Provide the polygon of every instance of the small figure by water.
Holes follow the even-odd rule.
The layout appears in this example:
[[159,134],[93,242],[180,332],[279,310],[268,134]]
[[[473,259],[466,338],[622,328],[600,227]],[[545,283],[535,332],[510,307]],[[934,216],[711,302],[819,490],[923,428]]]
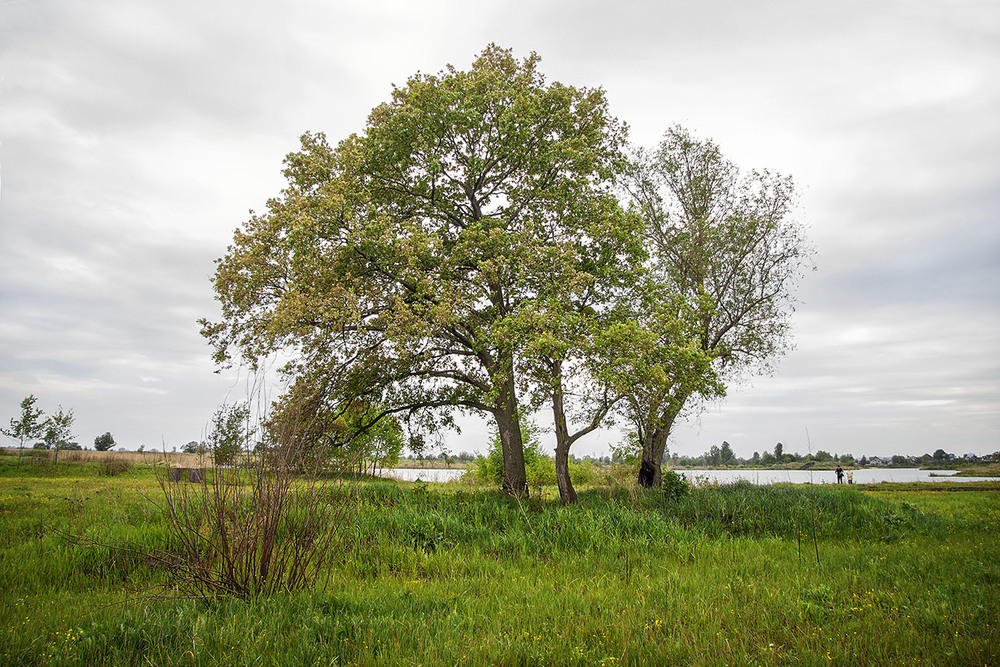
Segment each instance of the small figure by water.
[[853,469],[848,469],[847,474],[847,483],[849,484],[853,484]]
[[837,479],[837,483],[839,484],[843,483],[844,472],[842,468],[838,464],[838,466],[835,471]]

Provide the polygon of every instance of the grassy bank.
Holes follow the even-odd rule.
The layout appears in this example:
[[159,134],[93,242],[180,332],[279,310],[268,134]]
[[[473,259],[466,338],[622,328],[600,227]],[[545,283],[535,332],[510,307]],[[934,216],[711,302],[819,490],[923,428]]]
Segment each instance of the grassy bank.
[[[180,452],[169,452],[150,449],[142,451],[120,451],[66,450],[59,452],[58,463],[100,463],[110,459],[125,461],[130,465],[150,466],[167,464],[178,467],[201,468],[213,466],[212,457],[207,454],[191,454]],[[33,463],[52,462],[56,459],[54,451],[27,448],[20,450],[13,448],[2,448],[0,452],[0,457],[12,457],[15,463],[20,456],[23,465]]]
[[963,466],[965,465],[955,466],[961,470],[956,476],[989,477],[1000,477],[1000,463],[991,463],[972,466]]
[[136,463],[127,474],[104,475],[96,462],[36,463],[14,468],[15,457],[0,457],[0,584],[0,662],[7,664],[282,664],[980,664],[1000,665],[1000,549],[992,533],[1000,522],[1000,485],[989,483],[860,487],[732,486],[698,489],[681,498],[610,487],[582,489],[579,507],[559,507],[554,492],[522,502],[470,486],[377,481],[361,485],[357,511],[343,527],[343,540],[331,563],[336,573],[329,588],[248,601],[151,599],[148,592],[167,577],[130,552],[76,544],[65,535],[80,535],[104,543],[126,542],[169,548],[173,539],[152,500],[161,497],[151,468]]

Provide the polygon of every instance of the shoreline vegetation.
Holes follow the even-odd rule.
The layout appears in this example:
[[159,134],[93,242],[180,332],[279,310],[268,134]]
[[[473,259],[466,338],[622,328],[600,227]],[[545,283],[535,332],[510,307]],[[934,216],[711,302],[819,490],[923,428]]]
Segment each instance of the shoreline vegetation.
[[[637,488],[630,470],[595,477],[602,482],[580,486],[579,504],[563,507],[554,485],[526,498],[512,497],[487,484],[406,482],[383,479],[354,480],[322,492],[327,503],[344,504],[335,543],[323,563],[329,583],[266,596],[181,598],[163,561],[143,555],[171,553],[179,540],[163,510],[162,468],[149,453],[119,471],[105,466],[121,454],[27,458],[21,467],[7,449],[0,456],[0,624],[0,663],[25,665],[392,664],[712,665],[847,664],[1000,665],[1000,598],[1000,545],[991,536],[1000,521],[1000,482],[855,485],[730,484],[695,488],[667,484],[656,491]],[[192,499],[211,486],[179,482]]]
[[[915,468],[923,470],[958,470],[954,477],[1000,477],[1000,462],[969,464],[958,458],[944,462],[922,463],[915,461],[875,465],[860,465],[856,463],[841,463],[834,460],[826,461],[799,461],[782,463],[762,464],[743,463],[732,465],[679,465],[665,462],[665,467],[680,473],[701,470],[799,470],[833,471],[839,466],[856,470],[872,468]],[[101,452],[89,450],[68,450],[60,455],[70,461],[102,461],[110,457],[120,458],[130,463],[147,465],[166,464],[177,467],[200,468],[214,468],[211,453],[195,454],[154,450],[120,450]],[[450,469],[475,471],[478,462],[469,454],[465,460],[455,460],[449,461],[434,457],[419,459],[408,457],[401,457],[393,464],[385,466],[386,469]],[[578,459],[573,458],[578,461],[586,461],[599,468],[608,468],[623,464],[589,457]],[[46,450],[24,448],[24,454],[29,457],[50,457],[54,454]],[[0,450],[8,455],[17,455],[18,448],[3,446]]]

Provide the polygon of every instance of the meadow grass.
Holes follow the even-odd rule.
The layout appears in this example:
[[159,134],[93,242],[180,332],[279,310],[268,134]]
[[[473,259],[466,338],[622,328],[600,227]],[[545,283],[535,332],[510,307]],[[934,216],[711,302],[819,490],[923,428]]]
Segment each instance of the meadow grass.
[[[1000,485],[990,483],[855,487],[741,484],[697,489],[679,498],[627,488],[584,488],[578,506],[562,507],[553,488],[524,501],[469,485],[373,481],[356,488],[353,511],[329,565],[335,572],[328,588],[247,600],[170,599],[168,573],[151,568],[138,553],[113,547],[125,543],[163,549],[175,544],[156,502],[163,499],[151,466],[136,465],[120,476],[101,475],[95,461],[14,465],[13,457],[0,457],[0,654],[4,664],[302,665],[325,664],[699,664],[703,665],[812,664],[1000,664],[1000,550],[993,534],[1000,523]],[[348,502],[349,490],[329,491],[330,503]]]

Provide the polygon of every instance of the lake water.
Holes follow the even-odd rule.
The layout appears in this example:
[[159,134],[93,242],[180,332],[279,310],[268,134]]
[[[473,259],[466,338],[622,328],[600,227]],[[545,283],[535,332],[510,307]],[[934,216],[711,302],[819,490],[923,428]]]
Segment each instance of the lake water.
[[[693,481],[703,478],[711,482],[728,483],[743,480],[756,484],[791,483],[833,484],[837,483],[835,470],[723,470],[695,470],[677,471]],[[921,482],[954,481],[958,482],[981,481],[995,481],[997,478],[975,477],[952,477],[959,471],[953,470],[924,470],[913,468],[867,468],[853,471],[854,484]]]
[[394,469],[381,469],[376,472],[377,476],[397,479],[403,481],[414,481],[421,480],[425,482],[446,482],[460,479],[466,471],[465,469],[402,468]]
[[[677,471],[693,482],[703,479],[711,482],[730,483],[740,480],[745,480],[755,484],[792,483],[833,484],[837,482],[834,470],[804,470],[722,469],[718,470],[693,470]],[[976,477],[951,477],[958,472],[954,470],[922,470],[914,468],[868,468],[854,471],[854,481],[857,485],[885,482],[926,482],[949,481],[961,482],[980,481],[996,481],[998,478]],[[406,481],[445,482],[460,479],[466,471],[461,469],[398,468],[378,470],[378,476]]]

